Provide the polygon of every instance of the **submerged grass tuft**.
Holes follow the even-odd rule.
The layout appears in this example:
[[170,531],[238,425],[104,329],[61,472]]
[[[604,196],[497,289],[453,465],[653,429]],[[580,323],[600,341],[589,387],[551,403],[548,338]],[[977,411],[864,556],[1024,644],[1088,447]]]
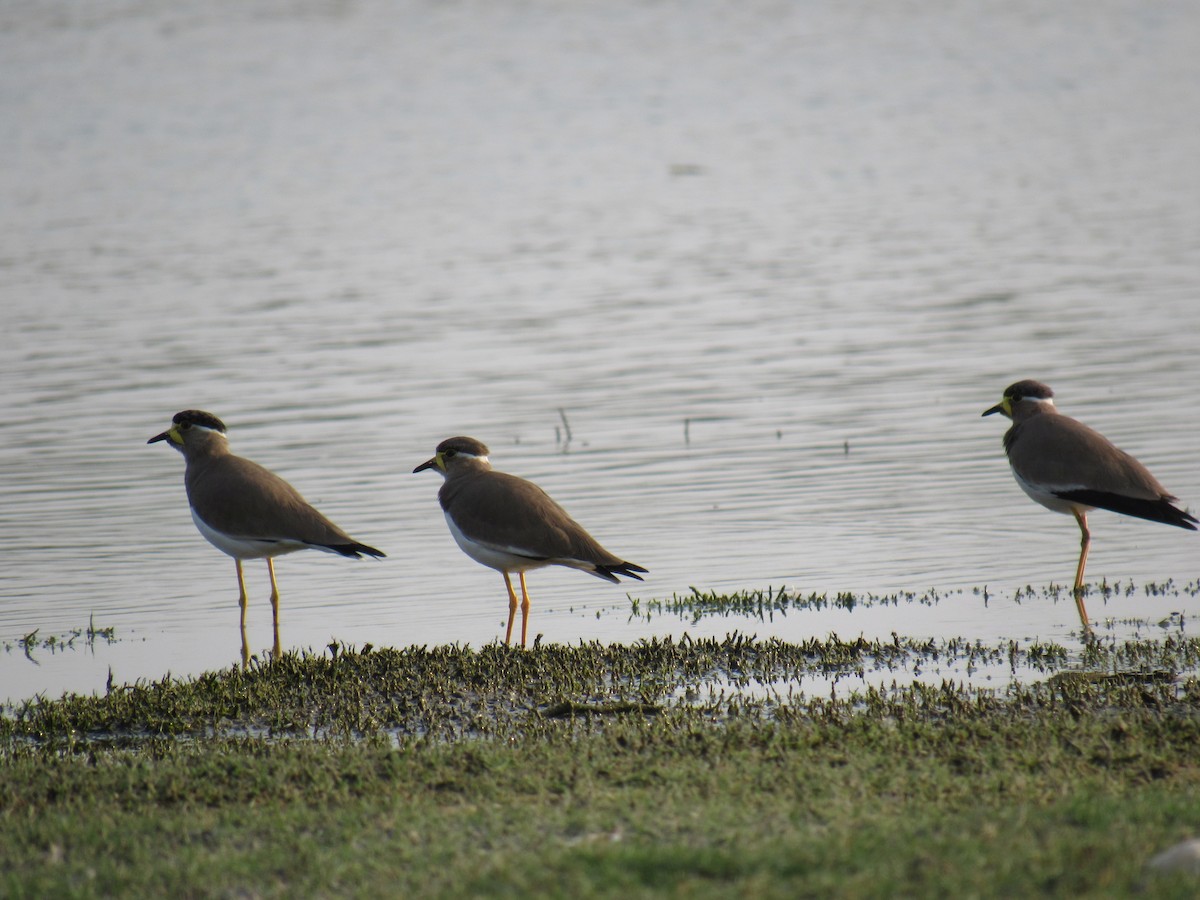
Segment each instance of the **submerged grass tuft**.
[[833,594],[811,592],[807,594],[791,592],[785,587],[748,590],[726,593],[704,591],[693,586],[688,594],[674,594],[668,599],[648,599],[632,598],[631,619],[650,621],[655,615],[672,615],[695,623],[707,617],[726,617],[737,615],[767,621],[790,612],[831,608],[848,610],[881,606],[897,606],[905,602],[934,607],[942,597],[934,588],[922,594],[907,592],[881,595],[840,592]]
[[[630,620],[652,621],[656,616],[671,616],[694,625],[707,618],[728,618],[733,616],[768,622],[795,612],[834,609],[849,611],[879,607],[910,605],[935,607],[949,596],[964,594],[961,589],[948,595],[934,588],[921,592],[907,591],[884,594],[841,592],[832,593],[794,592],[784,586],[728,592],[703,591],[693,586],[685,595],[677,593],[666,599],[630,597]],[[1139,586],[1131,582],[1102,582],[1084,587],[1085,596],[1098,596],[1105,599],[1142,593],[1148,596],[1173,597],[1195,597],[1200,594],[1200,579],[1180,587],[1170,579],[1163,583],[1152,582]],[[1049,600],[1056,603],[1074,602],[1072,587],[1052,583],[1038,590],[1028,585],[1013,592],[1012,599],[1018,603],[1035,600]],[[1162,622],[1148,623],[1164,627],[1183,627],[1183,614],[1174,614]],[[971,593],[987,604],[995,597],[986,586],[972,588]]]
[[19,648],[30,661],[36,662],[35,653],[40,650],[55,653],[85,648],[91,649],[99,642],[110,644],[115,643],[117,639],[114,627],[96,627],[93,620],[89,620],[89,624],[84,628],[76,628],[65,634],[58,635],[54,634],[42,635],[40,629],[36,629],[16,639],[0,641],[0,645],[7,654]]

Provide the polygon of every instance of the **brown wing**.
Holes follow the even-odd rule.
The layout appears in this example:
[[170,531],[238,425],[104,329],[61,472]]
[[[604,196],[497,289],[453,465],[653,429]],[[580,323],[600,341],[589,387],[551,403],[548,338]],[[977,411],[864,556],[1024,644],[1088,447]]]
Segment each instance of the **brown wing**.
[[623,561],[605,549],[537,484],[506,473],[490,471],[447,480],[439,493],[440,504],[453,518],[458,528],[469,538],[483,544],[531,558],[552,560],[567,559],[591,563],[601,567],[620,566]]
[[1193,530],[1196,519],[1171,504],[1175,499],[1137,459],[1116,447],[1102,435],[1076,420],[1060,415],[1040,415],[1014,427],[1015,434],[1009,442],[1009,455],[1014,469],[1026,480],[1062,498],[1090,506]]
[[1147,500],[1172,497],[1143,464],[1114,445],[1104,436],[1080,422],[1062,415],[1041,415],[1012,428],[1014,433],[1008,444],[1009,457],[1014,468],[1027,480],[1051,489],[1087,489]]
[[307,502],[298,491],[282,478],[250,460],[229,455],[189,467],[186,485],[190,502],[197,513],[211,527],[233,536],[273,540],[289,540],[330,547],[355,543],[352,538]]

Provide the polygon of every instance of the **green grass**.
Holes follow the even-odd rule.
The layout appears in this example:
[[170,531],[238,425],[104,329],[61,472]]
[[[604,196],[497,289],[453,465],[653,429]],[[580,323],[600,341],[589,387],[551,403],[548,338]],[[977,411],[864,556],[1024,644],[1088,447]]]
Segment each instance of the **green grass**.
[[[115,688],[106,696],[26,702],[0,718],[0,896],[563,896],[588,897],[1195,896],[1195,878],[1148,874],[1147,859],[1200,830],[1200,642],[1182,639],[1095,646],[1075,660],[1060,647],[941,642],[815,641],[798,645],[733,637],[723,641],[646,641],[633,646],[548,646],[525,652],[497,647],[354,651],[344,647],[194,678]],[[948,682],[826,697],[765,698],[730,688],[862,668],[902,673],[935,654],[941,659],[1002,661],[1038,680],[992,692]],[[688,688],[701,700],[677,703]]]
[[111,627],[97,628],[91,620],[88,626],[72,629],[70,633],[61,635],[43,635],[39,628],[16,639],[15,643],[7,640],[0,640],[0,648],[6,653],[11,653],[15,649],[20,649],[26,657],[32,660],[38,651],[61,652],[85,648],[93,649],[98,640],[110,644],[116,641],[115,629]]

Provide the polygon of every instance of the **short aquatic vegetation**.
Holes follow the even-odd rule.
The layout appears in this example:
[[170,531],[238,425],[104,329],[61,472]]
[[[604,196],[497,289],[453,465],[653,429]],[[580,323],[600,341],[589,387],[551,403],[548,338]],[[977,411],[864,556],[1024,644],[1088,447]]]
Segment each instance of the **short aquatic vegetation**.
[[98,643],[112,644],[118,641],[114,627],[97,627],[92,619],[85,628],[76,628],[65,634],[42,634],[40,628],[12,640],[0,641],[0,645],[5,652],[12,652],[15,648],[21,650],[27,658],[36,663],[35,654],[39,651],[54,653],[65,652],[78,649],[91,649]]
[[[1195,824],[1200,696],[1196,641],[1094,642],[1085,658],[1052,644],[831,637],[791,644],[732,634],[723,640],[650,640],[627,646],[413,647],[397,650],[335,646],[199,676],[112,687],[105,696],[31,700],[0,719],[0,893],[17,896],[194,894],[267,895],[399,894],[406,896],[555,895],[569,887],[581,896],[692,894],[699,896],[1128,894],[1145,878],[1141,865]],[[834,694],[796,690],[784,699],[765,698],[742,686],[860,669],[877,669],[892,680]],[[961,678],[908,679],[916,666],[933,669],[951,662],[1043,671],[990,690]],[[1194,896],[1194,884],[1155,880],[1154,896]]]
[[[833,593],[801,592],[782,587],[769,586],[763,589],[749,589],[731,592],[705,591],[693,586],[688,593],[677,593],[668,598],[630,598],[630,619],[650,621],[657,616],[670,616],[696,624],[704,619],[738,617],[768,621],[796,612],[832,609],[850,611],[858,609],[912,605],[935,607],[951,596],[932,587],[924,592],[905,591],[888,594],[856,593],[845,591]],[[1107,599],[1140,593],[1152,597],[1194,597],[1200,594],[1200,580],[1181,586],[1169,579],[1163,583],[1151,582],[1139,586],[1131,581],[1102,581],[1097,584],[1084,586],[1086,593]],[[1053,583],[1038,589],[1030,585],[1015,590],[1010,597],[1016,603],[1037,600],[1074,602],[1070,586]],[[969,592],[989,604],[997,595],[986,586],[977,586]],[[961,589],[951,594],[963,594]]]
[[[689,709],[710,720],[727,721],[745,715],[768,718],[805,714],[829,701],[850,715],[887,699],[926,708],[932,689],[948,708],[985,702],[1041,705],[1068,692],[1072,698],[1086,691],[1092,702],[1135,689],[1165,708],[1193,689],[1200,664],[1200,640],[1172,635],[1160,641],[1096,641],[1075,654],[1054,643],[1007,641],[992,645],[963,638],[914,639],[895,634],[885,640],[831,636],[793,643],[732,633],[722,639],[648,639],[629,645],[546,645],[522,652],[495,643],[478,649],[458,646],[358,649],[335,644],[323,651],[294,654],[194,677],[113,685],[103,697],[34,698],[7,710],[0,720],[0,738],[73,745],[167,738],[201,740],[230,736],[315,739],[387,736],[394,740],[511,737],[546,721],[656,716],[670,709]],[[990,688],[973,682],[970,675],[980,668],[1021,674]]]
[[693,586],[688,594],[674,594],[668,599],[631,598],[630,618],[649,621],[655,616],[670,615],[696,623],[705,618],[739,616],[769,621],[776,617],[803,610],[840,609],[847,610],[914,603],[934,607],[942,598],[938,591],[931,589],[923,593],[905,592],[883,595],[838,592],[833,594],[811,592],[807,594],[769,586],[764,589],[745,590],[728,593],[703,591]]

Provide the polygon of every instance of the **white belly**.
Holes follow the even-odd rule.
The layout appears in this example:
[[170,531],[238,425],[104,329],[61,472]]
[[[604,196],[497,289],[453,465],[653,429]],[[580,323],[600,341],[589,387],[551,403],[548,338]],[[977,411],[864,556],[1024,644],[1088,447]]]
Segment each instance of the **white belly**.
[[476,562],[502,572],[521,572],[550,565],[552,561],[533,559],[497,548],[481,544],[470,539],[459,530],[450,516],[446,514],[446,520],[450,531],[459,547]]
[[217,531],[208,526],[193,510],[192,517],[197,529],[209,542],[223,552],[239,560],[273,557],[297,551],[312,546],[292,541],[266,541],[230,536]]
[[[1059,513],[1072,514],[1076,511],[1086,512],[1095,508],[1078,502],[1063,499],[1055,495],[1052,490],[1025,480],[1013,469],[1013,476],[1023,491],[1033,500],[1046,508]],[[1070,490],[1074,488],[1082,489],[1082,485],[1076,486],[1054,486],[1054,490]]]

